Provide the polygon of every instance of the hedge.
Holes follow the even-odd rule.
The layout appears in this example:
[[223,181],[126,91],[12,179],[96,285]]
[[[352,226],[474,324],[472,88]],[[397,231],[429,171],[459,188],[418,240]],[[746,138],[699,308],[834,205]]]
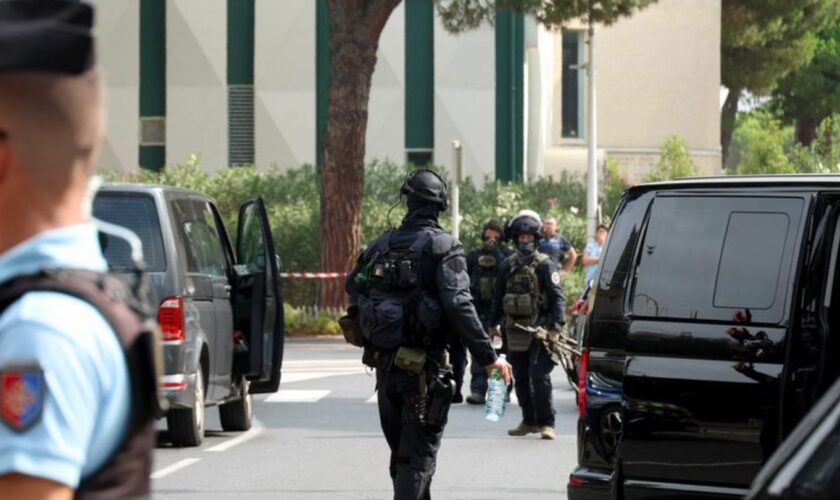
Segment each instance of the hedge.
[[[169,166],[160,172],[140,171],[125,175],[110,171],[101,172],[110,181],[144,182],[178,186],[204,192],[216,200],[229,230],[234,231],[239,204],[256,195],[261,195],[265,199],[276,248],[286,271],[320,271],[319,206],[320,178],[315,168],[309,165],[285,171],[273,168],[259,170],[253,167],[234,167],[211,174],[201,169],[199,157],[193,157],[183,165]],[[480,228],[491,217],[503,222],[522,208],[526,208],[557,218],[559,229],[581,253],[585,245],[585,186],[581,178],[564,174],[559,180],[543,179],[528,184],[516,183],[504,184],[493,181],[468,179],[461,187],[461,239],[468,251],[480,244]],[[389,227],[388,211],[391,225],[398,225],[405,213],[404,203],[399,203],[399,188],[412,167],[377,161],[366,166],[363,206],[363,237],[367,242]],[[315,282],[308,280],[294,280],[284,283],[285,301],[295,307],[310,306],[315,302]],[[571,303],[581,292],[583,281],[583,266],[577,266],[566,282],[567,302]],[[448,230],[451,225],[451,212],[442,214],[441,223]]]

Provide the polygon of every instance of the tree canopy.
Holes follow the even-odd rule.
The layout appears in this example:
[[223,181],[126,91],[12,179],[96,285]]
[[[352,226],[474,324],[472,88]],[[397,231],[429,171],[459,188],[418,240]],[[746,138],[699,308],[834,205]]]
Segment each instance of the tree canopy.
[[809,145],[814,139],[817,125],[827,117],[840,110],[840,26],[836,25],[821,32],[817,37],[815,54],[810,63],[800,68],[781,80],[773,94],[774,102],[785,118],[795,120],[797,125],[797,141]]
[[630,15],[636,11],[656,2],[656,0],[435,0],[444,27],[450,32],[457,33],[473,29],[483,24],[493,24],[497,10],[510,9],[518,12],[534,14],[540,23],[550,28],[559,28],[563,23],[576,18],[603,24],[610,24],[622,17]]
[[840,3],[836,0],[722,0],[721,59],[722,83],[729,89],[745,89],[757,94],[766,94],[772,90],[778,80],[810,61],[818,44],[817,33],[836,22],[840,13]]

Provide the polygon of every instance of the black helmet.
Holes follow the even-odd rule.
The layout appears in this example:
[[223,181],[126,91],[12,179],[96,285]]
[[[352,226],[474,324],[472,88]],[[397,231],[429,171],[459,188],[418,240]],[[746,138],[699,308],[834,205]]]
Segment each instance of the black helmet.
[[528,233],[533,234],[537,240],[543,238],[542,227],[542,221],[539,215],[535,212],[531,210],[521,210],[509,221],[505,229],[505,238],[511,240],[515,241],[518,235]]
[[446,210],[448,203],[448,192],[447,185],[439,175],[433,171],[428,169],[421,169],[411,172],[399,191],[410,198],[414,198],[433,203],[438,205],[441,210]]
[[499,233],[500,236],[504,237],[505,232],[502,226],[498,221],[492,219],[489,220],[483,225],[481,235],[483,240],[485,234],[488,229],[491,229]]

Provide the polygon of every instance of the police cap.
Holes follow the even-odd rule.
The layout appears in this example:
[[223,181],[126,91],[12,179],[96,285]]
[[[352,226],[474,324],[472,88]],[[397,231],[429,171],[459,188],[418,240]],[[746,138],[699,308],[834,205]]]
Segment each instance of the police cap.
[[74,75],[80,74],[91,68],[95,61],[92,28],[94,16],[92,7],[77,0],[0,0],[0,73],[9,72],[41,72]]
[[420,169],[412,172],[405,181],[402,186],[400,192],[410,198],[413,198],[438,205],[441,210],[446,210],[448,203],[448,190],[446,184],[440,176],[432,170],[426,169]]

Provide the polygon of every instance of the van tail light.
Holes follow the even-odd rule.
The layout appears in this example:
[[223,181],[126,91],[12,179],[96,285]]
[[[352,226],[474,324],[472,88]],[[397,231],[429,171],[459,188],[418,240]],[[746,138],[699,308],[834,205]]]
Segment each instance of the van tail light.
[[577,403],[580,416],[584,416],[586,411],[586,383],[588,372],[589,357],[590,353],[588,347],[581,350],[581,354],[578,371],[579,378],[578,381],[578,386]]
[[585,480],[572,474],[569,479],[568,484],[568,486],[581,486],[585,485]]
[[184,330],[184,317],[183,296],[173,296],[165,298],[160,304],[158,314],[158,323],[161,329],[163,341],[182,341],[185,339]]

